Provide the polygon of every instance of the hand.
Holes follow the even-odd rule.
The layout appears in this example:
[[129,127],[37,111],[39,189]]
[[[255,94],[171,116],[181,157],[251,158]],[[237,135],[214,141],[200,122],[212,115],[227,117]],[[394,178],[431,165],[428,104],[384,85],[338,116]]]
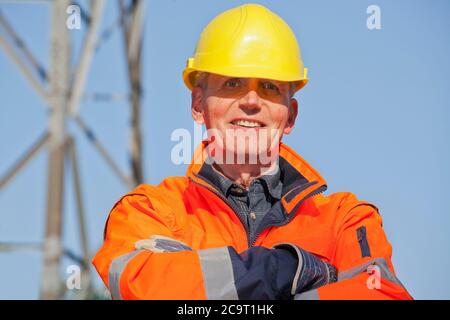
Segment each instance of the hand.
[[335,267],[322,261],[316,256],[297,246],[292,244],[287,243],[285,244],[278,244],[273,248],[280,249],[285,249],[295,253],[298,258],[298,267],[292,283],[291,295],[293,295],[320,287],[327,284],[337,282],[337,271]]

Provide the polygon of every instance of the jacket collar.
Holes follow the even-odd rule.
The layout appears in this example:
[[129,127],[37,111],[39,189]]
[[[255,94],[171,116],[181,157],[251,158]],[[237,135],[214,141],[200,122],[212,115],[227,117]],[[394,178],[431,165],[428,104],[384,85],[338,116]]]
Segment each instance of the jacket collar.
[[[236,185],[233,181],[228,178],[215,168],[213,164],[208,164],[211,162],[205,161],[198,173],[198,175],[205,179],[219,190],[220,190],[223,195],[227,196]],[[282,183],[280,177],[280,171],[278,168],[271,174],[266,174],[259,177],[254,180],[259,180],[263,184],[265,189],[269,193],[272,198],[280,200],[282,195]],[[238,187],[239,190],[242,187]]]
[[[295,211],[305,198],[313,194],[325,191],[327,187],[325,179],[308,163],[298,154],[284,143],[280,143],[279,158],[280,178],[283,184],[281,202],[285,212],[288,215]],[[216,189],[213,183],[209,180],[207,171],[210,166],[206,160],[208,159],[207,148],[208,142],[205,140],[199,144],[194,152],[191,163],[187,169],[186,176],[193,181],[210,189]]]

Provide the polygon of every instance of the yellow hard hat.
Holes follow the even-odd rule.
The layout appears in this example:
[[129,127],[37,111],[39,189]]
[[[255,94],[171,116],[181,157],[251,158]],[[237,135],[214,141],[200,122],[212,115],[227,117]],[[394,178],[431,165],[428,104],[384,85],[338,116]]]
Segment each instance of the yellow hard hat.
[[295,91],[300,90],[307,82],[307,68],[304,67],[298,43],[294,34],[286,22],[281,18],[262,5],[254,4],[246,4],[221,13],[210,22],[203,31],[197,44],[194,56],[187,60],[187,65],[183,72],[183,81],[190,90],[195,86],[196,76],[199,71],[234,77],[246,77],[270,79],[295,83]]

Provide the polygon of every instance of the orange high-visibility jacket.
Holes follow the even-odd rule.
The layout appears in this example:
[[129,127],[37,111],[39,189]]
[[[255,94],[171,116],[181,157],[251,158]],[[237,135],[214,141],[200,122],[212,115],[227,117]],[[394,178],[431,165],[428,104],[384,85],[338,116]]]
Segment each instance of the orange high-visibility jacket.
[[[105,227],[104,244],[93,259],[94,265],[114,299],[239,299],[239,293],[236,287],[230,256],[225,248],[233,248],[238,254],[256,246],[271,248],[280,243],[290,243],[313,254],[323,261],[336,266],[339,281],[295,295],[295,299],[413,299],[396,276],[391,260],[392,248],[382,228],[382,221],[377,208],[372,204],[359,200],[350,192],[338,192],[327,196],[322,194],[326,187],[326,183],[319,173],[288,146],[281,144],[279,162],[283,187],[282,199],[264,217],[253,239],[249,239],[245,227],[226,200],[201,172],[206,167],[202,161],[205,157],[205,141],[195,151],[193,160],[185,177],[168,177],[157,186],[143,184],[121,198],[112,209]],[[182,242],[193,249],[173,252],[155,252],[135,247],[138,241],[147,239],[156,235],[165,236]]]

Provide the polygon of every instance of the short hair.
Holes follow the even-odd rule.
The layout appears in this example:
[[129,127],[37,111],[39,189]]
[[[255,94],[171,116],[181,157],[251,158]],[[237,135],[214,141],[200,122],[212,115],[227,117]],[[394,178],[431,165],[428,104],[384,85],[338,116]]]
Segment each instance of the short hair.
[[195,87],[199,87],[205,90],[207,89],[208,81],[207,82],[209,74],[208,72],[197,71],[195,75]]

